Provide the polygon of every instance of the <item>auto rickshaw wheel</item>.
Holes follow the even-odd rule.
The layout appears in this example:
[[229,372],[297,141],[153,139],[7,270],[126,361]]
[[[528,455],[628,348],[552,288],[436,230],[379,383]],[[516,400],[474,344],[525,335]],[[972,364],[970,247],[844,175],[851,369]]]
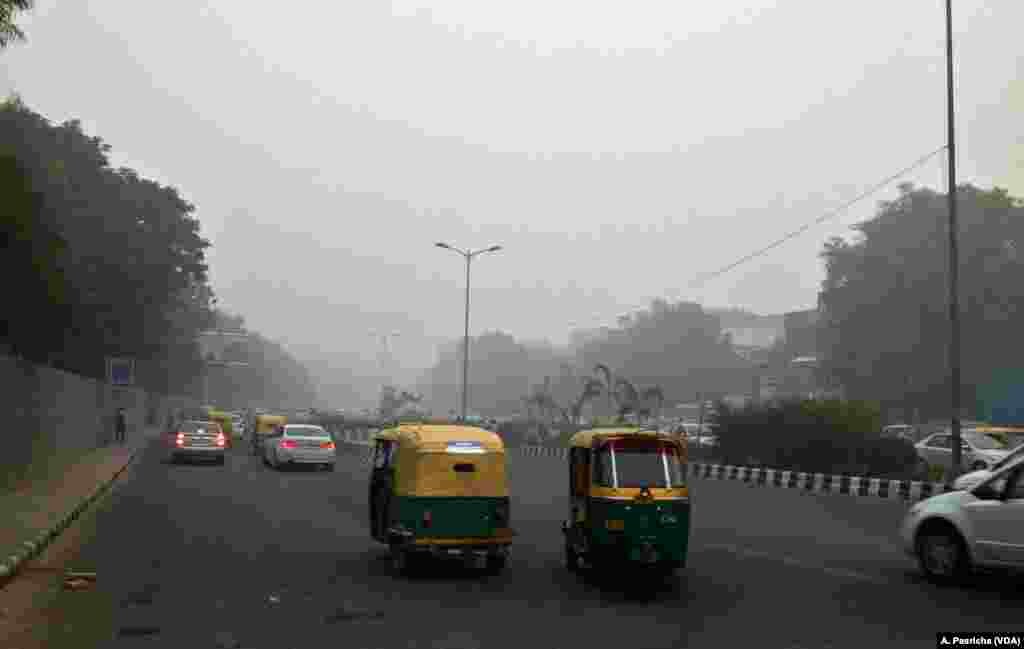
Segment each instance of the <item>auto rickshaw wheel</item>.
[[411,553],[403,549],[398,543],[391,543],[391,556],[393,568],[398,575],[403,576],[409,576],[413,571],[415,560]]
[[576,552],[571,543],[567,541],[564,546],[564,558],[567,569],[571,572],[580,572],[579,554]]
[[486,569],[487,573],[491,575],[498,575],[507,567],[507,557],[503,555],[492,555],[488,557]]

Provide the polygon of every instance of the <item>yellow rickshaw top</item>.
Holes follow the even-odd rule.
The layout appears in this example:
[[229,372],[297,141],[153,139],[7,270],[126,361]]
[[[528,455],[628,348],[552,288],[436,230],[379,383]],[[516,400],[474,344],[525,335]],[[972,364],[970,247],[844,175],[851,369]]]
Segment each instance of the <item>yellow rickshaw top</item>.
[[373,435],[375,439],[398,441],[402,447],[420,448],[425,452],[443,450],[449,442],[475,442],[486,451],[495,452],[504,452],[504,445],[501,437],[497,434],[484,429],[472,426],[445,424],[402,423],[397,426]]
[[625,437],[657,439],[676,443],[680,442],[678,436],[668,433],[633,427],[624,427],[620,428],[603,428],[580,431],[572,436],[569,441],[569,447],[591,448],[593,443],[597,439]]

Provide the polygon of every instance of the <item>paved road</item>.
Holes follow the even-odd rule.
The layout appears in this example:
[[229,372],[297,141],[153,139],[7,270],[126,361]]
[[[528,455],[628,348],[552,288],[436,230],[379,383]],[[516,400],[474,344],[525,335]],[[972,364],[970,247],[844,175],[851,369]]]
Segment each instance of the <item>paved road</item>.
[[[83,548],[78,565],[96,567],[102,586],[119,602],[118,625],[123,635],[111,647],[372,648],[655,648],[754,646],[786,648],[875,647],[933,647],[937,630],[1019,630],[1024,593],[1022,581],[986,577],[970,588],[941,589],[922,583],[898,549],[894,531],[903,507],[896,503],[752,488],[734,483],[702,482],[695,485],[695,525],[689,569],[653,596],[634,595],[613,584],[585,582],[562,569],[558,522],[565,509],[566,480],[560,460],[516,457],[510,461],[514,492],[513,523],[520,535],[507,573],[489,578],[441,570],[412,580],[393,577],[385,549],[367,538],[365,465],[361,459],[343,455],[336,472],[272,471],[250,456],[234,453],[226,466],[165,466],[156,447],[149,449],[100,517],[98,535]],[[148,627],[160,632],[137,636]]]

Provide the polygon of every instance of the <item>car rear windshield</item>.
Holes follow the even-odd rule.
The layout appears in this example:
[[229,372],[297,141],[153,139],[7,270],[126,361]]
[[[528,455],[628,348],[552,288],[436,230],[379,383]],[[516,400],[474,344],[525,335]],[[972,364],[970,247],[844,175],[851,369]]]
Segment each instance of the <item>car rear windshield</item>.
[[179,429],[180,432],[191,433],[196,433],[201,430],[204,432],[215,433],[220,432],[220,427],[218,423],[214,422],[187,421],[182,423]]
[[285,428],[285,436],[296,437],[318,437],[329,438],[330,434],[323,428],[312,426],[290,426]]

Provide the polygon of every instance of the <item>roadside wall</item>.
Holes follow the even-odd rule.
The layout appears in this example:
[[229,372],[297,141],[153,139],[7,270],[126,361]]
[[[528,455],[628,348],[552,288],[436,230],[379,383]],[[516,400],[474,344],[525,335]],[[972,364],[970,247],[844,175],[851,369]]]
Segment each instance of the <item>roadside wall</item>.
[[128,425],[128,438],[142,435],[146,426],[162,426],[171,410],[200,405],[194,398],[151,394],[139,388],[122,388],[53,368],[40,366],[16,357],[0,354],[0,419],[3,423],[3,452],[0,456],[0,472],[9,475],[56,454],[64,457],[82,454],[110,442],[115,429],[115,415],[118,407],[125,408]]

